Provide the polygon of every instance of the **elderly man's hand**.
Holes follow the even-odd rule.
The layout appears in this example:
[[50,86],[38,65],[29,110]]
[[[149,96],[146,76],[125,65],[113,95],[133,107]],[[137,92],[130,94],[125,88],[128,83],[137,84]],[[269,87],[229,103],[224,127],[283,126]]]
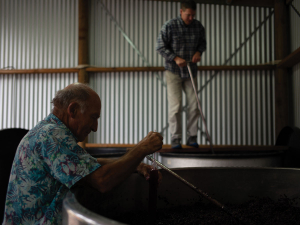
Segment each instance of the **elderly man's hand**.
[[[150,178],[150,171],[152,170],[152,166],[150,165],[148,165],[144,163],[140,163],[140,164],[137,168],[138,173],[144,176],[146,180],[149,180]],[[160,171],[158,171],[158,183],[160,184],[162,180],[162,173],[161,175]]]
[[146,155],[151,154],[161,149],[163,144],[162,139],[163,141],[163,138],[160,133],[155,132],[151,131],[150,131],[147,136],[140,141],[137,145],[142,151],[145,151]]

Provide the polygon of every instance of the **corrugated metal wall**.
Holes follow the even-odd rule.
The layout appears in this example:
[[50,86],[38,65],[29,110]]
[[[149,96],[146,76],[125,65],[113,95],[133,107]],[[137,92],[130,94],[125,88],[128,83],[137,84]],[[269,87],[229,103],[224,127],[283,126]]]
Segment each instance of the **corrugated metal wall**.
[[76,0],[42,0],[44,1],[36,0],[0,0],[0,69],[9,67],[16,69],[51,68],[65,68],[77,66],[78,56],[78,28],[78,4]]
[[[228,71],[199,71],[197,75],[199,95],[204,115],[206,117],[208,129],[211,135],[213,144],[224,145],[274,145],[274,71],[236,71],[232,72]],[[156,77],[155,73],[147,72],[122,72],[118,73],[95,73],[90,76],[90,79],[93,89],[98,92],[102,100],[102,108],[98,133],[89,134],[89,143],[124,143],[129,144],[136,143],[140,140],[151,130],[155,130],[163,133],[165,145],[170,143],[170,135],[168,127],[168,119],[167,96],[166,89]],[[202,122],[199,118],[199,127],[198,136],[200,144],[208,144],[205,140],[205,130]],[[185,130],[186,124],[186,115],[183,111],[183,130]],[[187,133],[183,133],[183,142],[185,143]],[[183,106],[186,106],[186,100],[184,95],[183,100]],[[159,76],[165,81],[163,73],[159,73]]]
[[289,8],[290,12],[290,21],[291,27],[290,25],[291,33],[291,50],[292,52],[299,48],[300,46],[300,31],[299,27],[300,23],[300,18],[299,14],[300,10],[300,0],[295,0],[293,1],[292,1]]
[[[233,72],[223,71],[199,71],[197,75],[199,95],[210,133],[214,144],[269,145],[274,144],[274,76],[273,71],[237,71]],[[179,15],[180,3],[155,1],[121,0],[91,0],[90,26],[91,64],[100,67],[127,67],[164,66],[164,60],[155,50],[156,40],[161,27],[166,21]],[[99,133],[89,135],[89,143],[136,143],[151,130],[156,130],[164,134],[164,143],[170,143],[165,82],[163,73],[145,72],[132,72],[130,73],[98,73],[91,75],[91,82],[97,90],[102,100],[103,107]],[[207,50],[202,57],[201,65],[251,65],[264,64],[274,60],[274,17],[272,9],[264,8],[211,5],[207,4],[197,4],[196,19],[200,20],[206,28]],[[199,119],[199,142],[205,145],[204,126]],[[187,125],[185,115],[183,111],[183,131]],[[183,132],[183,144],[187,136]],[[183,103],[184,107],[186,103],[185,97]]]
[[[91,0],[90,29],[91,34],[90,39],[91,50],[90,55],[90,64],[101,67],[137,67],[150,65],[153,66],[163,66],[164,62],[163,58],[155,52],[156,41],[159,32],[163,24],[168,20],[178,16],[180,9],[180,3],[176,2],[154,1],[126,0]],[[204,4],[197,4],[196,19],[200,20],[206,29],[207,45],[207,50],[202,57],[201,65],[252,65],[263,64],[274,60],[274,18],[273,9],[265,8],[216,5]]]
[[[300,127],[300,63],[299,63],[293,67],[292,72],[292,89],[293,95],[292,93],[293,101],[293,125],[297,127]],[[290,8],[290,12],[291,34],[291,50],[292,52],[299,48],[300,46],[300,28],[299,30],[300,18],[299,14],[300,10],[300,0],[293,0],[291,4]]]
[[29,129],[33,128],[36,124],[50,113],[52,109],[51,101],[57,91],[70,84],[78,81],[77,73],[66,73],[64,74],[8,74],[6,75],[0,74],[0,129],[9,128],[20,128]]
[[[45,0],[41,1],[37,0],[0,0],[0,69],[26,69],[49,68],[65,68],[77,66],[78,56],[78,4],[77,0]],[[54,96],[56,91],[63,88],[69,84],[77,81],[77,73],[63,74],[0,74],[0,129],[17,127],[21,128],[30,129],[39,121],[51,112],[51,106],[50,102]]]
[[293,117],[294,115],[293,122],[293,126],[299,127],[300,129],[300,63],[299,63],[293,67],[292,73],[292,77],[293,99]]
[[[1,6],[0,25],[0,68],[11,66],[17,69],[73,67],[77,65],[78,52],[77,48],[78,22],[77,1],[52,1],[48,0],[40,1],[27,0],[21,2],[17,0],[10,1],[0,0]],[[214,144],[270,145],[274,143],[274,71],[198,71],[199,95],[203,109]],[[165,21],[179,15],[179,3],[152,1],[124,0],[99,1],[91,0],[90,9],[90,64],[101,67],[163,66],[163,59],[155,51],[155,43],[160,29]],[[166,89],[163,72],[125,72],[123,73],[93,73],[90,77],[90,84],[99,94],[103,102],[99,132],[89,136],[89,143],[136,143],[151,130],[163,132],[166,144],[170,143],[168,125]],[[208,48],[200,65],[251,65],[262,64],[274,60],[274,18],[273,9],[248,7],[225,6],[198,4],[197,17],[205,25],[208,44]],[[0,75],[0,107],[1,118],[0,129],[16,126],[30,129],[33,125],[50,112],[50,101],[55,91],[77,80],[77,74],[31,74],[29,75]],[[201,145],[206,143],[201,133],[204,129],[199,119],[199,137]],[[183,99],[184,107],[187,102]]]

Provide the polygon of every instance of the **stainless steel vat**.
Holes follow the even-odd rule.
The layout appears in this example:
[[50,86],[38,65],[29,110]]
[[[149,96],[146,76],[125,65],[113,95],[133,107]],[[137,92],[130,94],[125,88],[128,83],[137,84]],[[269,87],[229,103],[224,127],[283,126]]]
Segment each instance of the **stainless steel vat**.
[[[300,198],[300,184],[299,180],[300,174],[300,169],[286,168],[259,168],[255,167],[251,168],[213,167],[200,167],[196,168],[181,168],[173,169],[176,173],[199,188],[204,191],[217,200],[225,204],[240,204],[246,202],[251,199],[251,196],[260,197],[268,197],[274,200],[278,199],[284,195],[290,198]],[[122,224],[118,222],[101,216],[101,210],[111,210],[121,212],[147,210],[148,204],[148,182],[138,174],[134,173],[118,187],[106,194],[101,194],[91,189],[80,189],[74,190],[74,194],[70,193],[63,202],[63,224],[73,224],[77,225],[90,224],[99,224],[103,225]],[[194,191],[170,174],[165,171],[161,171],[163,175],[163,181],[158,189],[158,198],[157,205],[158,209],[162,209],[178,205],[189,205],[198,201],[203,198]]]
[[160,153],[161,159],[161,163],[165,165],[170,168],[195,167],[234,167],[232,166],[241,167],[282,167],[283,163],[283,152],[279,151],[275,151],[261,152],[256,151],[254,152],[226,152],[213,154],[209,153]]
[[123,224],[118,222],[104,217],[98,214],[94,213],[83,206],[78,202],[72,192],[69,192],[64,200],[63,207],[63,225],[82,225],[93,224],[110,225]]
[[[158,160],[162,163],[170,168],[197,167],[234,167],[232,166],[241,167],[283,167],[284,153],[285,152],[277,150],[271,151],[233,151],[229,151],[217,152],[216,154],[212,154],[208,152],[187,153],[183,152],[178,153],[174,152],[171,153],[167,152],[160,152],[159,155]],[[126,150],[125,148],[89,148],[85,149],[94,157],[99,158],[117,158],[125,154]]]

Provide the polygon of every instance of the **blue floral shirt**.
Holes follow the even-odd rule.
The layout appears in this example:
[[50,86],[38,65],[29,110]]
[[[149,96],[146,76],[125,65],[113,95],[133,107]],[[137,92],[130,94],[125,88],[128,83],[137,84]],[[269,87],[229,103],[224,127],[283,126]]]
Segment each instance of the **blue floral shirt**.
[[40,122],[23,138],[18,147],[12,167],[6,199],[3,224],[62,224],[62,203],[66,194],[72,186],[82,178],[94,171],[101,166],[94,158],[78,145],[75,137],[67,127],[54,115],[51,114]]

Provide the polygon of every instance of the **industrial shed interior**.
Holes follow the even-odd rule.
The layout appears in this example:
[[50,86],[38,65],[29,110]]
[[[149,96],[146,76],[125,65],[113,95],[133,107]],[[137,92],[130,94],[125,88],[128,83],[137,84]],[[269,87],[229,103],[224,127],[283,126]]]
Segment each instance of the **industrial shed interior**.
[[[156,41],[162,25],[167,21],[179,15],[180,1],[116,0],[0,0],[0,130],[15,129],[29,130],[52,111],[51,101],[57,91],[74,82],[87,83],[101,97],[102,109],[97,132],[91,133],[85,141],[78,144],[96,156],[101,156],[101,148],[108,154],[125,149],[136,144],[151,131],[162,133],[164,145],[157,159],[172,168],[185,167],[184,160],[192,167],[221,166],[300,167],[300,28],[300,0],[196,0],[197,6],[196,17],[205,27],[207,47],[198,66],[197,78],[198,86],[197,92],[203,111],[211,138],[211,144],[207,139],[203,121],[199,117],[198,137],[199,149],[192,149],[186,146],[187,133],[183,132],[182,137],[184,147],[182,151],[171,151],[171,135],[169,129],[166,79],[164,75],[164,60],[155,50]],[[2,152],[13,151],[14,134],[8,138],[3,135],[1,141],[5,147]],[[183,131],[186,130],[186,98],[183,93]],[[189,151],[193,154],[189,156],[175,154]],[[213,158],[208,157],[212,148],[216,151]],[[214,157],[221,159],[227,158],[226,162],[215,161]],[[204,160],[196,154],[205,153]],[[243,152],[247,152],[246,156],[239,158]],[[241,177],[240,171],[234,174]]]
[[[98,132],[89,136],[88,143],[118,144],[135,144],[151,129],[163,133],[165,144],[170,144],[170,134],[168,128],[166,87],[163,58],[155,51],[155,43],[161,26],[168,20],[179,14],[180,2],[173,1],[90,1],[82,16],[79,6],[80,1],[9,1],[1,0],[1,40],[0,66],[1,70],[0,129],[16,127],[30,129],[39,121],[48,115],[51,110],[50,102],[56,91],[74,82],[85,81],[101,96],[103,108]],[[297,62],[284,66],[279,62],[294,52],[295,58],[299,47],[299,32],[297,28],[299,23],[299,1],[293,1],[287,6],[285,20],[279,27],[273,1],[262,1],[255,3],[233,4],[209,4],[198,0],[196,18],[202,22],[206,30],[207,50],[203,55],[197,75],[199,96],[214,145],[274,145],[279,132],[285,125],[300,127],[299,108],[299,70]],[[277,91],[276,68],[286,68],[283,82],[279,82]],[[199,120],[199,144],[206,145],[203,124]],[[182,118],[185,125],[186,118]]]

